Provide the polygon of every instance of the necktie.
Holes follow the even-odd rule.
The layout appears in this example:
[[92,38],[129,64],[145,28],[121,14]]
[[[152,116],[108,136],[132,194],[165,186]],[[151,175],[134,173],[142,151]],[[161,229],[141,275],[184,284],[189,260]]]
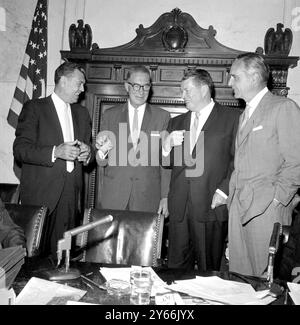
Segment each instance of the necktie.
[[240,129],[242,129],[244,127],[250,116],[250,105],[247,104],[245,109],[243,113],[243,116],[241,125]]
[[[73,141],[73,139],[71,129],[71,125],[70,118],[68,113],[69,113],[68,105],[66,104],[64,108],[64,124],[65,122],[64,130],[63,135],[64,133],[64,141],[66,142]],[[74,162],[72,161],[67,161],[67,170],[70,174],[73,171],[74,167]]]
[[134,112],[132,128],[132,140],[134,148],[135,150],[137,145],[138,139],[138,129],[139,131],[138,122],[138,112],[137,108],[134,108]]
[[190,132],[191,132],[191,151],[192,151],[197,141],[197,131],[199,123],[200,112],[196,112],[195,115],[194,121]]

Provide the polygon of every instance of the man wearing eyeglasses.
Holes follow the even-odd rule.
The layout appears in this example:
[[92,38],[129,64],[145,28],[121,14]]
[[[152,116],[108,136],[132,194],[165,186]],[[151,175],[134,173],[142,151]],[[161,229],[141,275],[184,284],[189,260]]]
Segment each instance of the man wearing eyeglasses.
[[168,112],[162,109],[149,105],[147,101],[151,87],[150,72],[145,66],[135,66],[129,69],[125,83],[125,88],[128,94],[127,102],[108,109],[104,112],[101,130],[97,136],[96,145],[98,150],[96,158],[99,165],[104,167],[104,174],[100,197],[100,208],[153,212],[161,213],[164,217],[168,216],[167,198],[169,187],[170,171],[159,166],[159,146],[160,132],[166,130],[170,116]]

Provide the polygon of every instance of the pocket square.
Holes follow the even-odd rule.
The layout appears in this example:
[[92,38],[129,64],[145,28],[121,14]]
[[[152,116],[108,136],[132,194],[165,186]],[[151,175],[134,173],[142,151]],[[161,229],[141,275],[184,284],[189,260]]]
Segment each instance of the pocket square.
[[253,132],[256,131],[263,129],[263,126],[261,125],[258,126],[252,129]]
[[160,137],[160,133],[157,131],[152,131],[150,135],[153,136],[155,136]]

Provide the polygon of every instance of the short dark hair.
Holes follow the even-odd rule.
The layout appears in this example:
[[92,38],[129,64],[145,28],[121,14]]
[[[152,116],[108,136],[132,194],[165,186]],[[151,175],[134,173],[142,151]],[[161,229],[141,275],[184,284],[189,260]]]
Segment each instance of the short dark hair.
[[73,73],[75,70],[79,70],[81,72],[85,75],[85,72],[82,66],[76,63],[67,61],[60,65],[55,71],[54,80],[55,84],[58,84],[59,81],[62,76],[66,76]]
[[246,52],[248,53],[243,53],[237,56],[236,60],[243,62],[244,66],[245,67],[247,71],[251,73],[251,70],[253,70],[259,74],[261,78],[262,82],[267,84],[269,78],[270,72],[269,66],[265,63],[264,58],[260,55],[256,53],[250,52]]
[[134,65],[136,66],[132,66],[128,71],[126,76],[126,80],[129,80],[132,74],[137,73],[135,72],[139,72],[144,73],[148,75],[150,80],[151,80],[151,78],[150,71],[145,66],[141,65]]
[[193,78],[194,82],[199,85],[203,85],[203,84],[207,85],[210,91],[211,96],[212,95],[214,91],[214,86],[213,81],[209,72],[203,69],[197,68],[192,68],[194,69],[189,69],[184,72],[184,77],[183,75],[182,81],[186,80],[190,78]]

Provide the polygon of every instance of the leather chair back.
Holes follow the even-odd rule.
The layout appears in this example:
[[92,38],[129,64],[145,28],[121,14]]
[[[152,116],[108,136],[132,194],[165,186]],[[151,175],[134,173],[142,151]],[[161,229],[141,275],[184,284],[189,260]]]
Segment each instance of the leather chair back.
[[15,184],[1,183],[0,186],[0,195],[1,199],[3,202],[14,203],[19,203],[19,184]]
[[83,261],[118,264],[128,265],[157,266],[160,258],[164,218],[156,213],[131,211],[96,209],[90,208],[85,210],[83,225],[84,224],[95,221],[102,217],[111,214],[115,220],[111,223],[99,226],[87,232],[81,234],[79,245],[84,248]]
[[48,211],[47,207],[42,206],[26,205],[7,203],[5,203],[5,207],[9,213],[13,221],[24,230],[26,239],[27,255],[29,257],[38,256],[41,252],[41,239],[45,223],[45,219]]

